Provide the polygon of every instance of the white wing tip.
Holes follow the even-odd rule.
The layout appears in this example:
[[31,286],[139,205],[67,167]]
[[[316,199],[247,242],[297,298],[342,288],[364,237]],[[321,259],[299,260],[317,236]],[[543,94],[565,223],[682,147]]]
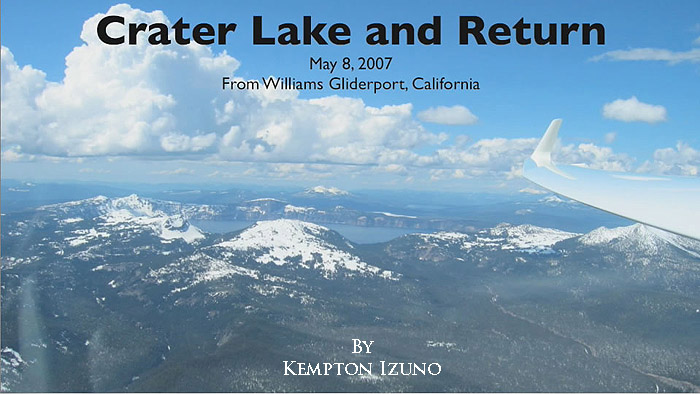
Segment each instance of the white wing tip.
[[552,167],[551,154],[553,148],[557,140],[558,132],[562,122],[562,119],[554,119],[551,123],[530,158],[536,163],[538,167]]
[[[539,167],[543,167],[554,173],[571,180],[576,179],[570,175],[563,172],[555,166],[551,159],[551,154],[558,137],[558,132],[562,122],[562,119],[554,119],[550,124],[544,135],[538,144],[535,150],[530,157],[533,162]],[[525,177],[529,179],[527,172],[524,172]]]

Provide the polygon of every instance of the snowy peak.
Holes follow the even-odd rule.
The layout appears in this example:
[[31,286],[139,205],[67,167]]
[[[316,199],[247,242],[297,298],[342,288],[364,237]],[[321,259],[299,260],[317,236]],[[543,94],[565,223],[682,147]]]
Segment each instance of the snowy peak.
[[364,262],[358,257],[351,253],[352,245],[339,238],[339,242],[333,242],[333,238],[338,235],[324,227],[314,224],[295,220],[279,219],[271,221],[261,221],[243,231],[231,240],[220,243],[214,246],[229,251],[252,253],[256,261],[261,264],[290,265],[296,264],[307,269],[317,269],[322,271],[324,276],[328,278],[342,269],[368,275],[378,275],[388,278],[393,278],[394,274],[389,271],[383,271]]
[[346,191],[333,187],[315,186],[304,191],[305,194],[310,195],[334,196],[347,196],[351,194]]
[[589,246],[610,246],[616,250],[625,252],[632,251],[639,251],[650,254],[657,254],[670,247],[675,247],[695,257],[700,257],[700,242],[641,224],[635,224],[630,226],[614,228],[610,229],[605,227],[598,228],[580,237],[579,242],[584,245]]
[[635,224],[631,226],[612,228],[600,227],[582,236],[578,241],[586,245],[602,245],[607,244],[614,240],[631,239],[645,240],[648,242],[654,242],[656,238],[654,234],[645,226],[640,224]]

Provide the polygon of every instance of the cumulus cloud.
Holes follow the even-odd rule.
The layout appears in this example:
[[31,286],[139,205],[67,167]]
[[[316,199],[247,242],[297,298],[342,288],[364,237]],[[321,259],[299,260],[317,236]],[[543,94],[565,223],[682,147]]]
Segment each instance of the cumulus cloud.
[[432,107],[418,113],[417,118],[425,122],[447,125],[470,125],[474,124],[478,121],[478,117],[473,114],[468,108],[459,105],[449,107],[445,106]]
[[616,139],[617,137],[617,133],[615,132],[608,132],[610,133],[606,133],[604,137],[605,142],[609,144],[613,143]]
[[628,99],[619,99],[604,105],[602,111],[605,118],[629,122],[644,122],[652,124],[668,120],[666,108],[660,105],[654,105],[641,102],[634,96]]
[[405,176],[409,175],[410,171],[405,165],[399,164],[388,164],[386,165],[382,165],[375,167],[375,172],[378,172],[392,174]]
[[611,171],[616,171],[623,172],[632,170],[634,166],[634,159],[625,154],[621,154],[615,153],[610,147],[601,147],[591,143],[583,143],[578,145],[569,145],[561,147],[558,151],[554,152],[554,161],[559,163],[574,164],[590,168]]
[[700,151],[697,150],[682,142],[678,142],[675,148],[668,148],[658,149],[654,152],[652,161],[645,162],[638,170],[638,172],[648,172],[664,174],[691,176],[698,176],[700,173]]
[[[628,50],[617,50],[608,52],[591,58],[592,61],[608,60],[617,61],[662,61],[671,64],[676,64],[682,62],[689,62],[696,63],[700,62],[700,49],[693,49],[686,51],[673,51],[665,49],[649,48],[637,48]],[[697,43],[700,38],[694,42]]]
[[[250,161],[368,163],[408,154],[413,148],[443,142],[447,136],[429,132],[413,117],[411,104],[372,107],[357,99],[334,96],[308,100],[298,98],[298,92],[290,90],[220,90],[222,76],[241,79],[234,74],[241,63],[225,52],[215,55],[209,47],[194,45],[153,46],[148,44],[109,46],[100,42],[95,33],[96,25],[104,14],[99,14],[85,21],[81,37],[84,43],[66,57],[65,78],[59,82],[48,82],[44,73],[31,67],[18,65],[9,49],[2,46],[2,143],[16,148],[7,157],[21,153],[54,156],[139,156],[206,157],[213,160]],[[171,24],[161,11],[145,12],[121,3],[110,8],[107,14],[124,16],[127,21]]]
[[488,169],[495,171],[508,171],[514,162],[521,162],[532,153],[538,141],[538,138],[519,138],[513,139],[497,138],[479,140],[468,146],[455,145],[448,148],[438,149],[432,156],[424,156],[417,159],[417,164],[427,166],[431,165],[454,166]]
[[2,152],[2,161],[10,162],[31,161],[35,159],[35,155],[28,155],[20,152],[18,147],[10,147]]
[[[522,164],[531,155],[540,139],[534,138],[518,138],[512,139],[495,138],[479,140],[468,146],[452,146],[448,148],[438,149],[434,154],[416,157],[412,163],[414,167],[438,167],[446,171],[433,173],[434,178],[444,178],[448,175],[454,178],[472,178],[486,175],[493,176],[503,176],[507,179],[522,177]],[[624,154],[618,154],[608,147],[602,147],[589,143],[560,146],[553,152],[555,162],[563,164],[579,164],[590,168],[614,171],[627,171],[633,169],[634,159]],[[451,169],[460,169],[456,173]]]
[[[520,176],[523,161],[530,155],[538,142],[537,138],[488,138],[472,141],[466,136],[456,136],[451,146],[446,144],[448,135],[430,132],[414,117],[412,104],[371,107],[360,99],[334,96],[302,100],[294,90],[220,90],[222,76],[240,79],[236,74],[240,62],[225,52],[216,55],[210,48],[196,45],[152,46],[148,44],[109,46],[98,41],[94,27],[103,14],[99,14],[85,21],[81,37],[84,43],[66,57],[65,77],[59,82],[48,81],[41,70],[19,65],[8,48],[1,47],[2,161],[24,161],[45,158],[52,160],[81,160],[85,157],[116,157],[129,156],[149,159],[204,160],[212,165],[241,164],[235,170],[207,171],[209,178],[252,176],[322,178],[339,175],[352,177],[388,174],[413,182],[422,174],[433,179],[461,179],[488,176],[507,178]],[[589,144],[561,146],[554,157],[559,163],[583,163],[592,168],[629,169],[634,161],[607,148]],[[474,124],[478,119],[467,107],[435,107],[418,113],[417,118],[425,122],[460,125]],[[162,11],[146,12],[121,4],[110,8],[108,14],[124,16],[128,21],[170,23]],[[610,103],[614,115],[640,120],[639,107],[666,112],[663,107],[640,103],[634,98]],[[163,175],[189,174],[187,168],[159,171]],[[659,119],[659,114],[642,116],[642,122]],[[632,109],[625,109],[632,99]]]

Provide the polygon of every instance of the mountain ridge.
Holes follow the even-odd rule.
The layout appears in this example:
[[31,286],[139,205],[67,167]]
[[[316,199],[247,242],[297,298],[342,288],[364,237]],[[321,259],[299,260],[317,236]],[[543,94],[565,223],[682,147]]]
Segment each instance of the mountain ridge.
[[[191,243],[179,236],[191,229],[188,218],[208,212],[205,208],[130,195],[113,199],[102,197],[2,217],[2,344],[3,388],[33,392],[37,359],[56,361],[50,388],[71,391],[141,391],[246,390],[254,381],[263,392],[308,387],[318,391],[425,391],[499,391],[505,387],[527,391],[672,391],[667,382],[700,382],[696,349],[700,264],[695,243],[641,226],[596,230],[583,234],[530,225],[504,223],[467,232],[416,233],[373,244],[356,244],[323,225],[286,218],[258,221],[243,229],[220,234],[202,232],[203,238]],[[433,382],[414,377],[361,381],[349,379],[300,381],[298,387],[274,373],[284,359],[347,360],[349,338],[371,338],[381,345],[368,360],[433,360],[442,364],[445,374]],[[39,318],[42,329],[23,333],[27,316]],[[179,237],[168,241],[165,230],[175,232]],[[259,381],[263,370],[267,380]]]

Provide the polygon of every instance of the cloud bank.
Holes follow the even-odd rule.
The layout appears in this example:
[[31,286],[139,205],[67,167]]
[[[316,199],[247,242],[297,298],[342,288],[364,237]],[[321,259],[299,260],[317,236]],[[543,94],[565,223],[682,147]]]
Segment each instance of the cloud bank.
[[[464,135],[453,137],[429,131],[419,121],[451,125],[471,125],[478,121],[477,116],[464,106],[432,107],[415,115],[411,103],[373,107],[365,104],[362,99],[333,96],[311,99],[299,98],[298,92],[289,90],[220,90],[221,78],[227,76],[236,79],[240,62],[226,52],[215,54],[206,46],[103,45],[94,34],[97,23],[105,14],[98,14],[84,22],[81,38],[85,42],[66,57],[65,78],[59,82],[48,81],[42,71],[16,62],[9,48],[2,47],[1,81],[2,85],[2,160],[7,162],[125,157],[159,160],[194,160],[211,163],[250,163],[249,175],[284,177],[325,177],[340,173],[388,174],[410,180],[419,168],[435,179],[457,179],[487,176],[510,178],[519,176],[522,163],[536,146],[538,138],[488,138],[472,142]],[[608,148],[589,144],[562,146],[554,158],[561,163],[582,163],[593,168],[625,170],[632,168],[633,160]],[[664,107],[640,103],[634,98],[607,104],[609,116],[619,120],[652,122],[666,120]],[[124,16],[128,21],[171,24],[161,11],[146,12],[121,4],[110,8],[107,14]],[[189,175],[192,171],[176,168],[159,171],[159,175]],[[229,177],[230,173],[223,170],[211,172],[211,177]]]
[[649,172],[663,174],[668,174],[688,176],[696,176],[700,175],[700,151],[696,150],[684,143],[678,142],[675,148],[669,148],[657,149],[654,153],[652,161],[647,161],[639,168],[638,172]]
[[[233,76],[240,62],[226,53],[215,54],[207,47],[196,45],[163,47],[150,45],[108,46],[101,43],[94,32],[97,21],[104,15],[100,14],[85,21],[81,37],[85,44],[74,49],[66,58],[65,78],[60,83],[48,82],[44,73],[29,66],[19,67],[8,48],[2,47],[2,142],[25,153],[66,156],[141,155],[145,156],[196,155],[214,156],[228,160],[363,162],[421,145],[441,143],[446,136],[430,133],[412,117],[410,104],[376,108],[365,105],[362,100],[335,96],[311,100],[298,99],[296,91],[269,90],[251,91],[223,91],[218,89],[222,76]],[[135,22],[169,22],[161,11],[143,12],[121,3],[107,11]]]

